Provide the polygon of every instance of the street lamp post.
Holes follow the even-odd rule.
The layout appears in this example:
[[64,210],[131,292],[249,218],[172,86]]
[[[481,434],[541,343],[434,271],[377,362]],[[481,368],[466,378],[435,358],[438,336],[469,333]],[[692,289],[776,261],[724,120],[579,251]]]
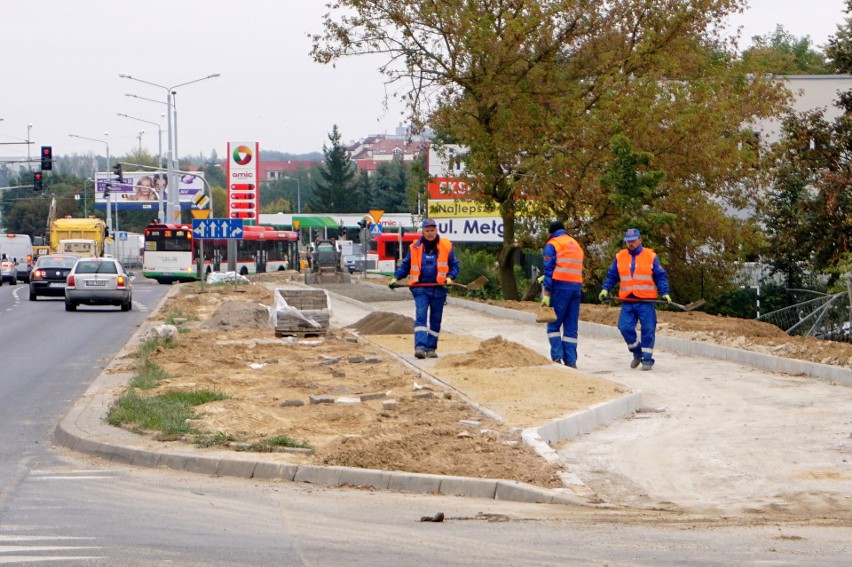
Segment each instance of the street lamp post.
[[128,74],[120,74],[121,77],[164,89],[166,93],[167,117],[168,142],[167,161],[167,168],[168,184],[170,188],[167,212],[167,216],[168,222],[173,222],[177,220],[180,210],[179,191],[178,184],[175,178],[175,157],[173,148],[176,144],[174,138],[172,127],[172,102],[174,94],[173,90],[179,87],[184,86],[212,78],[218,77],[221,75],[217,73],[172,86],[167,86],[155,83],[134,77]]
[[301,214],[301,209],[300,186],[300,182],[299,178],[296,178],[288,176],[283,176],[283,179],[288,180],[293,180],[297,181],[297,214]]
[[[107,141],[78,135],[76,134],[69,134],[69,137],[71,137],[93,141],[105,144],[106,150],[106,161],[107,159],[106,168],[108,177],[107,184],[109,184],[111,177],[110,158],[109,145]],[[106,217],[107,225],[110,235],[113,235],[113,227],[110,207],[112,195],[112,190],[107,198],[106,209]],[[116,203],[116,230],[117,228],[117,201]],[[94,193],[96,196],[96,185]],[[93,203],[94,201],[94,195],[93,197]]]
[[160,125],[156,122],[146,120],[125,114],[126,113],[117,113],[118,116],[142,122],[156,126],[158,129],[158,167],[162,169],[162,130]]

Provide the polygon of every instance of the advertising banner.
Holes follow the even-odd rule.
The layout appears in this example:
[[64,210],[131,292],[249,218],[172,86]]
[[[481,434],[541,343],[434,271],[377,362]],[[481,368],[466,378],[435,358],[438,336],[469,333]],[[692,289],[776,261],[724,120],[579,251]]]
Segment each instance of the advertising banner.
[[[104,172],[97,172],[95,176],[95,208],[100,209],[105,208],[107,200],[104,196],[107,181],[111,179],[109,200],[111,208],[117,206],[122,210],[155,209],[159,207],[159,194],[163,192],[164,206],[168,201],[168,180],[166,172],[153,173],[149,171],[130,171],[122,173],[123,183],[118,183],[115,174]],[[197,196],[204,194],[203,174],[199,172],[192,174],[177,174],[179,198],[181,209],[190,209]]]
[[469,199],[470,189],[467,183],[461,179],[444,177],[434,177],[427,183],[428,199],[449,200],[458,200]]
[[504,225],[501,217],[475,217],[473,218],[462,218],[436,219],[439,234],[447,237],[454,242],[502,242]]
[[450,218],[473,217],[490,217],[499,216],[499,212],[495,206],[487,206],[479,202],[466,200],[446,200],[430,199],[428,202],[428,217],[433,218]]

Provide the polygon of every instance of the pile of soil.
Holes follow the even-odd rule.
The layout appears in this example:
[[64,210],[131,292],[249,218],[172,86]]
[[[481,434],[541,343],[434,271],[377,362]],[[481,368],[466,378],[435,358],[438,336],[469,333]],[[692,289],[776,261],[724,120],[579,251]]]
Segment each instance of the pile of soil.
[[509,341],[498,335],[481,343],[478,349],[472,352],[461,354],[450,354],[438,361],[436,365],[439,368],[460,368],[464,367],[481,368],[514,368],[546,365],[552,362],[539,354],[519,344]]
[[347,328],[352,329],[362,335],[409,335],[413,334],[414,320],[410,317],[397,314],[377,311],[369,314],[355,323],[351,324]]
[[248,301],[227,301],[219,306],[208,319],[200,325],[204,328],[232,328],[245,327],[257,329],[272,327],[267,307],[256,302]]

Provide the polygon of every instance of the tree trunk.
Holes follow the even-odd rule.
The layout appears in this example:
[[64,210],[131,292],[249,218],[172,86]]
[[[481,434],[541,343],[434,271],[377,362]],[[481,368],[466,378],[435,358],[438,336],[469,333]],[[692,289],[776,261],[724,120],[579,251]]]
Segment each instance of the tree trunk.
[[507,300],[519,300],[519,293],[514,273],[513,254],[516,248],[515,244],[514,229],[515,214],[514,207],[514,201],[507,201],[500,206],[500,210],[504,228],[503,239],[503,243],[498,258],[498,271],[502,288],[503,298]]

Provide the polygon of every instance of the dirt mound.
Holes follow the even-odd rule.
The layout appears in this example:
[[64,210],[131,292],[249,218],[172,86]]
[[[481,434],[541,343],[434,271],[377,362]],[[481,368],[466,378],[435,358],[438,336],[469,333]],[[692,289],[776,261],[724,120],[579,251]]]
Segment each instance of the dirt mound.
[[469,353],[449,355],[439,360],[436,366],[441,368],[456,367],[491,368],[511,368],[546,365],[551,361],[526,347],[504,339],[500,335],[482,342],[478,349]]
[[394,335],[413,334],[413,329],[414,323],[413,318],[397,314],[384,312],[373,312],[348,327],[358,332],[363,335]]
[[271,328],[268,309],[263,305],[249,301],[226,301],[219,306],[208,319],[201,326],[208,329],[219,328],[236,328],[240,327],[255,328]]

